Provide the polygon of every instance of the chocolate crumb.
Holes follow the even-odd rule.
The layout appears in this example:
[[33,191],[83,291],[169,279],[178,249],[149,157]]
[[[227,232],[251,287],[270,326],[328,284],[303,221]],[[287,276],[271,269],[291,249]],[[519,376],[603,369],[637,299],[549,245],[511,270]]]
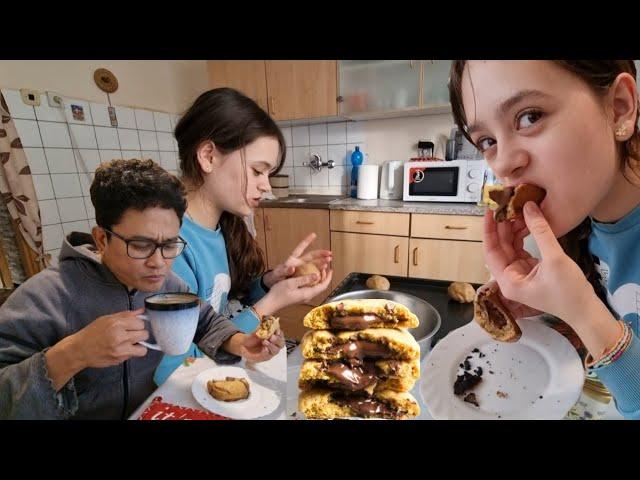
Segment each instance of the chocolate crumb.
[[470,393],[466,395],[463,400],[468,403],[470,403],[476,406],[476,407],[480,407],[479,406],[475,393]]
[[467,370],[467,371],[471,369],[471,365],[469,361],[467,360],[466,360],[462,363],[464,363],[464,369]]
[[543,396],[541,395],[540,394],[539,399],[543,399]]
[[495,373],[491,370],[489,370],[490,375],[491,374],[493,374]]
[[474,371],[478,376],[482,376],[483,372],[482,368],[478,366]]
[[472,351],[472,353],[478,353],[479,351],[479,349],[478,348],[474,348]]

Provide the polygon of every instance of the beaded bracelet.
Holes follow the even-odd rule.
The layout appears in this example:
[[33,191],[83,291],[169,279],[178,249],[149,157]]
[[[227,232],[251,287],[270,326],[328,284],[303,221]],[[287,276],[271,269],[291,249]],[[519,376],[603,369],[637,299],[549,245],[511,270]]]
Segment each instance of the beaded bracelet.
[[623,330],[621,335],[616,344],[597,361],[594,360],[591,354],[587,355],[585,362],[585,366],[591,371],[607,366],[614,362],[624,353],[631,343],[633,335],[633,333],[628,323],[621,321]]

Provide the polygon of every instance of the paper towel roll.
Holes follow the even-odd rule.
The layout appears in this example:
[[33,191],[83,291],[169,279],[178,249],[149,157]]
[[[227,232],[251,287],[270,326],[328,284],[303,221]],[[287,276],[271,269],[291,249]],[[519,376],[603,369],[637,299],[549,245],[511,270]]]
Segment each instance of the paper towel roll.
[[361,165],[358,169],[358,175],[357,198],[360,199],[378,199],[378,189],[379,165]]

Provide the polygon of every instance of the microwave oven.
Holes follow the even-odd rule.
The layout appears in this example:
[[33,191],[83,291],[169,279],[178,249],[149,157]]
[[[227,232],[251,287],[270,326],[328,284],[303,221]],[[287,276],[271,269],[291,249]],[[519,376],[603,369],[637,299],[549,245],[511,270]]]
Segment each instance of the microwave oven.
[[413,161],[404,163],[403,182],[403,201],[438,202],[455,202],[478,203],[481,199],[485,171],[489,168],[484,160],[454,160],[450,161]]

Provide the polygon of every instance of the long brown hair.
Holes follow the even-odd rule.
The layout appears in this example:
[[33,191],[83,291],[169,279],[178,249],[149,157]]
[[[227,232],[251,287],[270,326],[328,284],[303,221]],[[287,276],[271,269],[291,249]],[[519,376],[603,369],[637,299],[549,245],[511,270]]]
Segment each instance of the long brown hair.
[[[596,95],[603,97],[619,74],[628,73],[636,79],[636,68],[633,60],[602,60],[598,61],[584,60],[558,60],[553,62],[562,68],[574,74],[588,85]],[[588,216],[576,227],[558,240],[564,251],[579,265],[598,296],[609,308],[606,292],[599,280],[595,267],[594,259],[588,248],[588,241],[591,231],[591,220]],[[454,119],[457,126],[469,141],[473,142],[466,130],[467,121],[462,102],[462,78],[466,62],[462,60],[457,60],[452,63],[449,84],[449,91]],[[628,177],[631,172],[636,178],[640,173],[640,135],[636,118],[633,135],[625,142],[617,142],[620,167],[625,177],[630,183],[638,183]]]
[[[202,93],[181,118],[175,128],[174,134],[178,143],[180,163],[183,178],[192,186],[198,188],[205,182],[197,157],[197,151],[202,142],[208,140],[212,141],[220,152],[225,155],[240,150],[245,173],[246,169],[244,147],[261,137],[272,137],[278,140],[280,148],[280,158],[277,168],[271,175],[277,173],[283,165],[286,153],[285,141],[280,129],[270,116],[254,101],[236,90],[229,88],[218,88]],[[221,216],[219,223],[224,236],[229,263],[231,282],[229,297],[240,297],[247,294],[250,282],[264,272],[265,266],[261,249],[249,232],[244,220],[240,217],[226,211]],[[241,190],[246,195],[247,182],[245,174]]]

